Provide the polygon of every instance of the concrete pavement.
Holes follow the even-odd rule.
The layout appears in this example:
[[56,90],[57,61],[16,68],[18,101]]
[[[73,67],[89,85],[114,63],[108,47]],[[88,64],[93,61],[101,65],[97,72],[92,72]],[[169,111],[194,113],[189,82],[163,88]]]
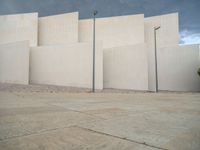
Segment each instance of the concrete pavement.
[[3,89],[0,93],[0,149],[5,150],[21,150],[44,149],[53,150],[57,149],[78,150],[109,149],[118,150],[134,150],[151,150],[164,149],[187,150],[191,149],[200,150],[200,93],[137,93],[133,92],[123,93],[103,92],[94,94],[85,92],[75,93],[59,91],[46,92],[36,91],[33,92],[25,90],[11,91]]

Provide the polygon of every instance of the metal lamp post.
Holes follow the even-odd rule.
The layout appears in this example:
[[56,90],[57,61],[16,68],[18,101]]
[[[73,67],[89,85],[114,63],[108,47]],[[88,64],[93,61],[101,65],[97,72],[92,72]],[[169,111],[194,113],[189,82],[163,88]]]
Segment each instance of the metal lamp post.
[[96,20],[96,16],[98,12],[95,10],[94,9],[93,16],[93,72],[92,77],[93,75],[92,84],[92,92],[95,92],[95,28],[96,22],[95,22]]
[[156,31],[160,29],[160,26],[156,27],[154,27],[154,40],[155,44],[154,42],[155,46],[155,72],[156,86],[156,91],[154,92],[158,92],[158,73],[157,69],[158,71],[157,66],[157,32]]

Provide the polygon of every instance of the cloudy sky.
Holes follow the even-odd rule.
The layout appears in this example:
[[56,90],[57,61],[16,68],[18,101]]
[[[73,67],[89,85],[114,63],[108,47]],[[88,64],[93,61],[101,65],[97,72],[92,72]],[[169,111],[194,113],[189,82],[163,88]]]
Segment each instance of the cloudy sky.
[[39,16],[44,16],[63,13],[67,12],[80,11],[80,18],[92,18],[92,12],[95,8],[99,12],[98,17],[114,16],[123,15],[144,13],[145,17],[163,14],[175,12],[179,12],[180,31],[180,35],[181,39],[179,43],[184,44],[200,43],[200,0],[0,0],[0,15],[16,13],[39,12]]

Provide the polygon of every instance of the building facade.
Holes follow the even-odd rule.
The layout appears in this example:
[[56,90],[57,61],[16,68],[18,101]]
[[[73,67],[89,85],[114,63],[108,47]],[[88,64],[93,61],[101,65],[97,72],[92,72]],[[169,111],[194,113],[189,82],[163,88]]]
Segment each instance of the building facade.
[[[200,78],[196,72],[200,66],[200,54],[199,45],[179,46],[179,24],[178,13],[173,13],[164,15],[145,18],[143,14],[102,18],[96,18],[96,34],[95,75],[95,89],[101,89],[106,88],[135,90],[146,91],[156,91],[156,71],[155,62],[157,59],[157,79],[158,90],[171,91],[200,91]],[[93,54],[93,19],[79,20],[79,16],[78,12],[74,12],[52,16],[42,17],[38,17],[38,13],[18,14],[12,15],[0,16],[0,82],[24,84],[46,84],[88,88],[92,88]],[[157,58],[155,58],[155,48],[157,53]],[[161,27],[155,31],[156,27]]]

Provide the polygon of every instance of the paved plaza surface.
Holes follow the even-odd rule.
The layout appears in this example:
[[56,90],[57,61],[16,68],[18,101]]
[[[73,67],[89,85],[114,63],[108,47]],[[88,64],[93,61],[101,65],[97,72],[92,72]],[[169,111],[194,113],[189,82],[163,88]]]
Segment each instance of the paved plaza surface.
[[29,86],[1,85],[0,83],[0,149],[5,150],[95,150],[168,150],[172,149],[177,150],[200,150],[200,93],[172,93],[168,92],[152,93],[144,92],[118,91],[106,90],[102,92],[93,93],[89,93],[87,89],[80,89],[80,90],[61,87],[35,86]]

